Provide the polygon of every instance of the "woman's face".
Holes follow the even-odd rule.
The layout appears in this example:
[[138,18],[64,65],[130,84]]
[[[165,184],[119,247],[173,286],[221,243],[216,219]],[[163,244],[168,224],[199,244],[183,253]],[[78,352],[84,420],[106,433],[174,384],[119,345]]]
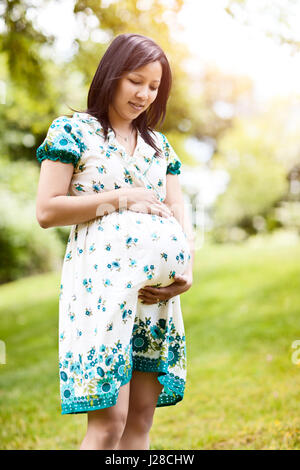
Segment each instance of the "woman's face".
[[162,67],[159,61],[155,61],[130,72],[126,72],[120,79],[118,83],[113,102],[111,105],[116,113],[123,119],[132,121],[131,120],[135,119],[151,105],[156,98],[162,75]]

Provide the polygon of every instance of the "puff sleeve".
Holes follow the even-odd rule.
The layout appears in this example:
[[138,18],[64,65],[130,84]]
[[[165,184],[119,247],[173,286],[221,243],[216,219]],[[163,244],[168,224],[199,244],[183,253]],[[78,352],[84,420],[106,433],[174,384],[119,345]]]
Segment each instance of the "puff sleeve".
[[45,159],[49,159],[55,161],[59,160],[64,163],[72,163],[74,168],[81,156],[81,153],[86,147],[82,140],[82,134],[77,123],[75,123],[73,119],[65,116],[60,116],[53,121],[49,128],[46,136],[43,142],[36,150],[36,158],[40,163]]
[[166,137],[164,134],[160,133],[163,139],[163,149],[167,162],[167,169],[166,174],[180,174],[181,161]]

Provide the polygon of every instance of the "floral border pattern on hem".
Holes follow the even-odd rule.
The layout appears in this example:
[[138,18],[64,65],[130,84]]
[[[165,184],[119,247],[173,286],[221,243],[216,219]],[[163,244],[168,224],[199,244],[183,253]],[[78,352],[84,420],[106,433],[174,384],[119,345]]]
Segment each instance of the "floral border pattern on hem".
[[[154,360],[137,356],[133,357],[133,370],[148,372],[157,372],[159,381],[163,386],[162,392],[159,396],[156,407],[171,406],[176,404],[183,399],[185,384],[184,380],[174,376],[174,374],[155,369],[154,363],[158,362],[159,360]],[[90,411],[107,408],[115,405],[117,401],[117,396],[115,392],[114,394],[108,394],[107,398],[103,399],[103,397],[98,398],[98,395],[94,395],[83,397],[79,397],[69,404],[65,403],[61,405],[62,410],[61,414],[73,414],[86,413]],[[131,380],[132,374],[130,374],[130,379],[123,383],[122,386],[127,384]],[[146,359],[149,368],[147,369],[143,363]]]

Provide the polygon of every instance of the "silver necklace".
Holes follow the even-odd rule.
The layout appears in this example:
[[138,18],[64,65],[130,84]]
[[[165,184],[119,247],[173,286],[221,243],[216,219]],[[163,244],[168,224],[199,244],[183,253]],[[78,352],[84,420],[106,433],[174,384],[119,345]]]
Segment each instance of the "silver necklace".
[[128,138],[129,139],[130,136],[131,138],[131,136],[133,132],[133,128],[129,136],[129,137],[125,137],[124,137],[121,135],[116,131],[115,131],[117,135],[118,135],[127,142],[128,142]]

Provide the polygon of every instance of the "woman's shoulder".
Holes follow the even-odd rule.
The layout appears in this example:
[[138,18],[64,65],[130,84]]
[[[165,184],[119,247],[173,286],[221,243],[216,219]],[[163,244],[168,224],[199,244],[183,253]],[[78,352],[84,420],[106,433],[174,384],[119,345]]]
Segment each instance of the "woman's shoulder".
[[70,115],[60,115],[55,118],[52,121],[49,127],[49,131],[64,131],[68,133],[70,133],[75,130],[77,131],[81,128],[78,121],[74,116]]
[[164,152],[169,148],[170,144],[166,135],[161,132],[162,131],[152,130],[156,143]]
[[161,133],[161,132],[154,129],[151,129],[151,135],[154,139],[157,146],[163,150],[164,146],[165,139],[166,139],[165,135]]

